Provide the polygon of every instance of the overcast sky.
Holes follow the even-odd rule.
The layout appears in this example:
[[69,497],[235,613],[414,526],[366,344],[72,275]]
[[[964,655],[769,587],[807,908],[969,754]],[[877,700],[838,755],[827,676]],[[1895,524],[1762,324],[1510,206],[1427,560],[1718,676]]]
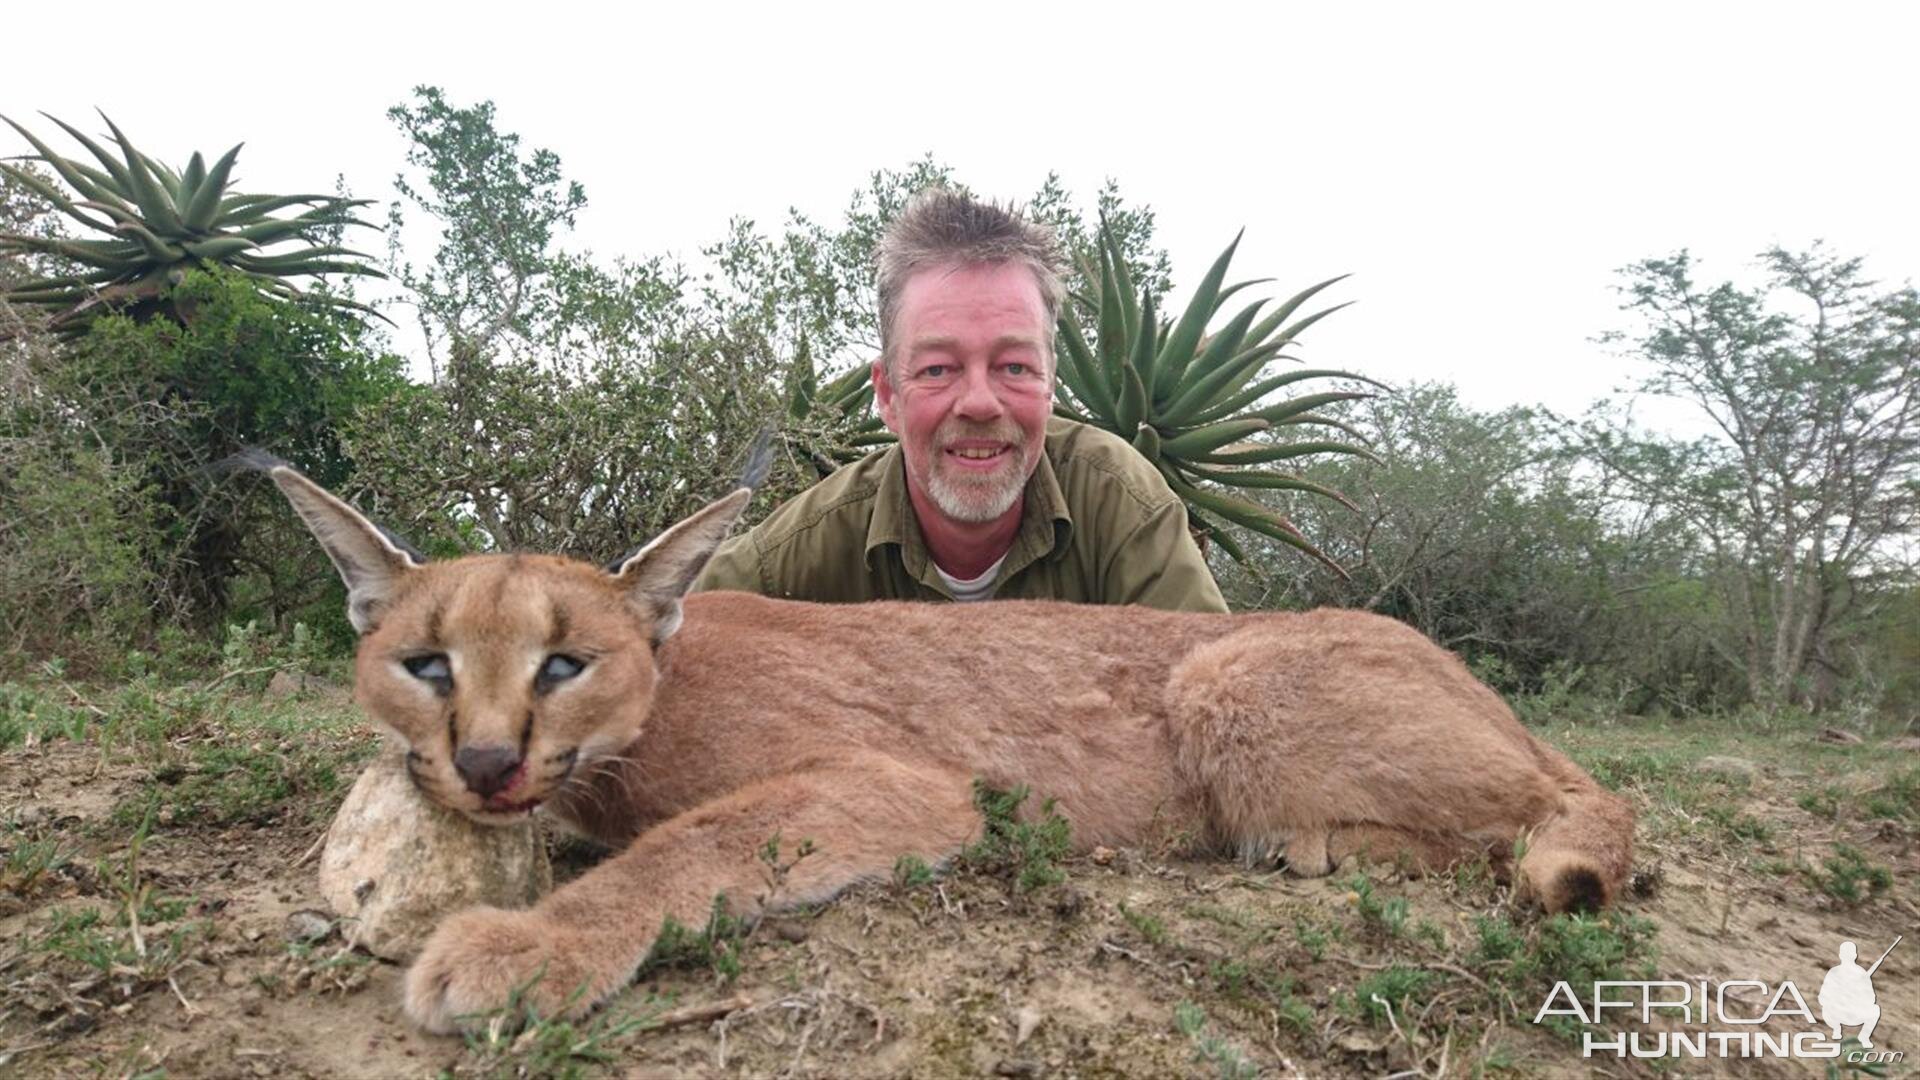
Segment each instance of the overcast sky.
[[[340,173],[356,195],[387,199],[406,147],[384,112],[421,83],[441,85],[456,104],[493,99],[501,127],[556,152],[591,200],[567,246],[607,256],[673,252],[691,259],[738,214],[776,227],[790,206],[831,221],[869,172],[933,153],[979,193],[1024,198],[1054,169],[1086,204],[1106,177],[1157,212],[1179,287],[1189,287],[1239,227],[1246,227],[1235,276],[1276,278],[1276,292],[1349,271],[1336,297],[1359,301],[1305,338],[1305,358],[1387,379],[1451,379],[1476,406],[1541,403],[1572,411],[1630,379],[1633,367],[1590,340],[1626,323],[1611,289],[1620,265],[1690,247],[1711,278],[1746,275],[1754,252],[1823,238],[1890,282],[1920,276],[1918,4],[1285,5],[821,4],[590,5],[550,2],[507,5],[316,4],[89,5],[84,20],[52,4],[10,6],[0,110],[78,153],[36,110],[98,129],[90,110],[103,107],[144,152],[175,163],[246,141],[237,176],[246,191],[326,190]],[[27,149],[6,130],[0,154]]]

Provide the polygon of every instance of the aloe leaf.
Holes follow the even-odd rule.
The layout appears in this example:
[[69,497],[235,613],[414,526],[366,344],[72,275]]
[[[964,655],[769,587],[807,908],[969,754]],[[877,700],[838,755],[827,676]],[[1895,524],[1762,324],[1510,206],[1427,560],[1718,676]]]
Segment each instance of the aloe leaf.
[[1382,458],[1362,446],[1342,442],[1322,440],[1280,444],[1258,445],[1248,449],[1225,448],[1211,453],[1190,456],[1187,460],[1195,464],[1239,466],[1269,463],[1318,454],[1329,453],[1363,457],[1377,464],[1382,463]]
[[1263,419],[1246,418],[1220,422],[1206,427],[1191,430],[1163,441],[1162,448],[1164,455],[1175,458],[1186,458],[1194,454],[1205,453],[1268,428],[1270,424]]
[[1235,374],[1250,376],[1264,363],[1265,356],[1254,357],[1252,368],[1247,367],[1247,358],[1240,356],[1240,349],[1248,329],[1265,301],[1256,301],[1245,308],[1209,342],[1207,346],[1188,368],[1173,395],[1166,414],[1176,418],[1191,414],[1226,390]]
[[235,146],[223,155],[205,175],[185,213],[185,222],[190,229],[205,230],[212,227],[218,215],[225,189],[232,169],[243,144]]
[[1164,393],[1176,385],[1190,363],[1210,317],[1225,274],[1244,230],[1216,260],[1197,288],[1196,294],[1174,327],[1161,351],[1157,366],[1159,371],[1157,392]]
[[1188,469],[1194,476],[1226,486],[1266,490],[1297,490],[1319,495],[1336,502],[1348,509],[1358,511],[1358,506],[1341,492],[1294,474],[1251,469],[1215,470],[1190,465]]
[[1391,392],[1391,387],[1383,382],[1342,370],[1332,369],[1297,369],[1268,378],[1195,416],[1192,422],[1203,423],[1222,418],[1254,404],[1276,390],[1293,383],[1313,378],[1339,378],[1366,383]]

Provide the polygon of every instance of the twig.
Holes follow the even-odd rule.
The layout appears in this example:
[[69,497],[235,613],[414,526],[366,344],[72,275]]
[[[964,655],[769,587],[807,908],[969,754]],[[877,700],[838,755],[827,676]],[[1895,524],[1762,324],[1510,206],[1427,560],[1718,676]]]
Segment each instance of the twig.
[[186,998],[178,986],[174,976],[168,975],[167,982],[172,991],[190,1017],[195,1017],[201,1014]]
[[1424,1078],[1425,1072],[1418,1067],[1419,1053],[1413,1042],[1398,1025],[1391,1003],[1380,994],[1375,993],[1368,995],[1371,1001],[1383,1007],[1386,1011],[1391,1029],[1407,1046],[1410,1054],[1416,1065],[1415,1069],[1393,1075],[1401,1077],[1419,1076]]
[[1158,965],[1134,952],[1112,942],[1103,940],[1099,946],[1102,951],[1124,956],[1144,966],[1151,968]]
[[239,669],[227,672],[209,682],[202,688],[203,692],[209,692],[219,687],[230,680],[241,677],[269,672],[277,672],[289,667],[285,663],[247,669]]
[[331,823],[327,827],[299,859],[292,865],[297,869],[303,867],[317,856],[322,849],[330,835],[332,827]]
[[724,1017],[738,1011],[752,1007],[756,1003],[750,995],[742,994],[717,1001],[686,1006],[662,1013],[652,1019],[646,1030],[662,1030],[706,1022]]

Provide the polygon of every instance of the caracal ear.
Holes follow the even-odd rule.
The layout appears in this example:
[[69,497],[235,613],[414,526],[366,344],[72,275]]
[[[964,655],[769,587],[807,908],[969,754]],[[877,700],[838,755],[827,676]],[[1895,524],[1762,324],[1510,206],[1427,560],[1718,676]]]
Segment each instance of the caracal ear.
[[681,619],[681,600],[752,498],[752,489],[740,488],[681,521],[610,569],[633,603],[654,621],[653,640],[658,644],[677,630]]
[[420,553],[281,460],[255,450],[240,456],[240,462],[268,473],[334,563],[348,589],[348,618],[357,632],[364,634],[376,627],[381,611],[404,575],[426,561]]
[[738,488],[666,530],[650,542],[606,567],[636,606],[654,621],[653,639],[656,646],[678,629],[681,619],[681,601],[750,501],[754,490],[763,482],[772,464],[771,431],[763,430],[752,444]]

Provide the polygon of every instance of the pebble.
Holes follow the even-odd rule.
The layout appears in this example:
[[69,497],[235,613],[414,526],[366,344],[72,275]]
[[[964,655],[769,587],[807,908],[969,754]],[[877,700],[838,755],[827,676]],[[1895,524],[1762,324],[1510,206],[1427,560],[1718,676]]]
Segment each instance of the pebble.
[[324,913],[311,910],[300,910],[291,913],[286,919],[285,936],[288,941],[296,943],[317,943],[331,936],[335,927],[334,920]]

